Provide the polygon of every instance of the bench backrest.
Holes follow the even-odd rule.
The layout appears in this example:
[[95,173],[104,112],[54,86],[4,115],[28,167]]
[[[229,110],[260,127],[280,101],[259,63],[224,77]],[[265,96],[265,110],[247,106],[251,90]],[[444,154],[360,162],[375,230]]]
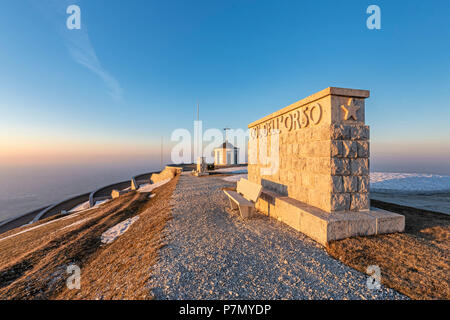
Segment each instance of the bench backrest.
[[240,181],[237,182],[237,186],[236,191],[240,194],[246,199],[253,202],[256,202],[260,195],[262,190],[262,186],[258,184],[249,181],[249,180],[241,178]]

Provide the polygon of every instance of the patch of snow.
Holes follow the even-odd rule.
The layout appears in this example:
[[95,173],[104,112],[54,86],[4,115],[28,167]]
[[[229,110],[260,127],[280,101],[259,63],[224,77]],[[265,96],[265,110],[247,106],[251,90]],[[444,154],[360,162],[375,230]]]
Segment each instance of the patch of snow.
[[150,192],[156,188],[157,188],[169,182],[172,179],[166,179],[159,182],[152,184],[146,184],[140,185],[139,189],[136,191],[143,193],[145,193]]
[[129,229],[131,225],[139,219],[139,216],[134,216],[136,217],[130,218],[118,224],[104,232],[101,237],[101,242],[105,244],[107,244],[111,243],[117,239],[117,238],[123,234]]
[[378,172],[372,172],[370,175],[370,190],[377,192],[390,191],[413,192],[427,192],[446,191],[450,190],[450,176],[430,174],[399,173]]
[[76,212],[84,210],[89,209],[89,201],[85,201],[87,202],[82,203],[75,207],[70,210],[69,212]]
[[224,180],[230,182],[236,182],[240,180],[241,178],[248,179],[248,174],[238,174],[236,175],[230,176],[222,178],[222,180]]
[[95,208],[101,205],[102,204],[107,202],[111,200],[110,199],[106,199],[104,200],[100,200],[95,202],[94,206],[91,208]]

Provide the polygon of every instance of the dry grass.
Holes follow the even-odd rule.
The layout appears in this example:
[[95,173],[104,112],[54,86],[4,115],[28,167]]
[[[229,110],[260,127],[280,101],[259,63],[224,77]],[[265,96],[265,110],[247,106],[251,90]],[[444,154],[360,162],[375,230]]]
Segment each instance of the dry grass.
[[[170,198],[178,180],[177,176],[169,183],[155,190],[156,196],[150,200],[147,194],[131,192],[100,207],[63,220],[59,219],[37,229],[0,241],[0,298],[5,299],[142,299],[151,298],[145,284],[150,276],[150,269],[156,261],[158,250],[161,245],[161,232],[170,216]],[[101,234],[118,223],[137,215],[141,216],[128,231],[109,245],[102,245],[100,241]],[[65,284],[67,278],[66,267],[72,263],[81,267],[81,290],[68,290]],[[18,229],[2,234],[0,238],[16,233]],[[53,217],[38,224],[43,224],[57,218]]]
[[405,215],[406,225],[404,233],[390,234],[371,237],[357,237],[329,243],[327,250],[329,254],[350,266],[364,273],[369,265],[378,265],[382,271],[382,283],[414,299],[450,299],[450,216],[434,212],[391,204],[379,201],[372,200],[371,204],[387,210]]

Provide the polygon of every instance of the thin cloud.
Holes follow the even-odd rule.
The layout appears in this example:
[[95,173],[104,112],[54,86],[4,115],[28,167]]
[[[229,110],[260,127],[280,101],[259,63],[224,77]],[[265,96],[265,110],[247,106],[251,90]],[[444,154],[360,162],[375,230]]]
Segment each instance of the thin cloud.
[[[55,27],[61,35],[70,54],[74,61],[88,69],[101,78],[108,88],[108,93],[115,101],[122,101],[122,89],[119,83],[101,64],[97,56],[88,34],[88,30],[83,15],[83,9],[77,0],[42,0],[40,1],[31,1],[34,5]],[[66,21],[69,16],[66,12],[68,5],[80,5],[81,11],[81,30],[69,30],[66,26]]]

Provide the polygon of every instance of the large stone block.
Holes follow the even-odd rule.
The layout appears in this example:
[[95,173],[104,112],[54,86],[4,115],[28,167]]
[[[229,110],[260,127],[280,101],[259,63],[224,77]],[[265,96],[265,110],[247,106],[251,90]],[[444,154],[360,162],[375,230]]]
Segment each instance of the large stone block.
[[343,213],[333,213],[328,217],[327,222],[327,241],[338,240],[356,236],[367,236],[376,234],[376,219],[367,215],[363,213],[353,212],[345,212]]
[[350,159],[338,158],[331,158],[331,175],[351,175]]
[[370,153],[369,150],[369,142],[365,141],[357,141],[357,156],[360,158],[369,158]]
[[320,174],[325,174],[330,175],[330,159],[327,157],[322,157],[318,158],[315,158],[314,161],[314,165],[313,172]]
[[363,193],[367,193],[369,192],[370,182],[370,176],[368,175],[364,176],[359,176],[357,177],[358,181],[358,192]]
[[292,144],[289,143],[287,146],[287,155],[292,155],[293,147],[292,149]]
[[343,148],[342,141],[340,140],[333,140],[331,141],[330,142],[330,156],[333,157],[342,157],[343,155]]
[[369,198],[369,194],[367,193],[352,193],[351,195],[351,199],[350,210],[355,211],[368,210],[370,205]]
[[308,203],[313,206],[320,208],[327,208],[327,210],[330,210],[329,192],[326,192],[319,189],[311,189],[307,192],[309,193],[308,198]]
[[355,124],[360,124],[364,123],[365,119],[364,100],[365,97],[355,97],[335,96],[331,96],[332,112],[332,116],[331,123],[340,123],[352,125]]
[[331,211],[340,211],[349,210],[350,208],[350,204],[351,198],[349,193],[331,193],[331,197],[330,208]]
[[364,125],[360,125],[356,126],[352,126],[351,129],[351,139],[356,140],[369,140],[369,127]]
[[346,192],[357,192],[358,190],[358,178],[355,176],[344,176],[343,179],[343,191]]
[[307,163],[306,158],[302,157],[303,158],[298,158],[297,161],[297,170],[301,173],[305,172],[306,171],[306,167]]
[[314,143],[313,148],[313,156],[316,157],[330,157],[330,141],[318,141]]
[[350,160],[351,170],[351,174],[354,175],[360,176],[369,174],[369,164],[368,159],[364,158],[360,158],[358,159],[352,159]]
[[405,217],[402,215],[380,209],[376,208],[372,208],[370,211],[366,212],[366,214],[376,219],[376,233],[379,234],[392,233],[399,232],[403,232],[405,227]]
[[345,191],[344,189],[343,178],[342,176],[337,176],[333,175],[332,177],[331,175],[331,186],[330,191],[334,193],[341,193]]
[[331,140],[347,140],[351,139],[351,127],[342,125],[332,125],[330,128],[330,136]]
[[354,141],[346,140],[348,141],[342,141],[343,151],[342,156],[348,158],[355,158],[357,157],[358,147],[357,143]]
[[293,170],[289,170],[288,173],[288,182],[289,184],[293,184],[295,181],[295,177],[294,172]]
[[150,180],[151,183],[155,183],[160,182],[164,180],[171,179],[177,175],[181,174],[181,172],[182,168],[166,166],[163,171],[162,171],[159,173],[155,173],[151,175]]
[[321,127],[317,127],[316,130],[318,130],[318,134],[320,142],[321,141],[326,141],[330,140],[330,127],[328,126],[323,126]]
[[[292,210],[292,208],[287,201],[277,201],[276,204],[277,216],[278,220],[279,220],[297,230],[299,230],[300,214],[301,213],[297,210]],[[286,198],[289,199],[291,198]]]
[[332,176],[331,176],[328,174],[323,174],[319,173],[315,175],[315,184],[319,190],[321,190],[327,192],[332,191]]

